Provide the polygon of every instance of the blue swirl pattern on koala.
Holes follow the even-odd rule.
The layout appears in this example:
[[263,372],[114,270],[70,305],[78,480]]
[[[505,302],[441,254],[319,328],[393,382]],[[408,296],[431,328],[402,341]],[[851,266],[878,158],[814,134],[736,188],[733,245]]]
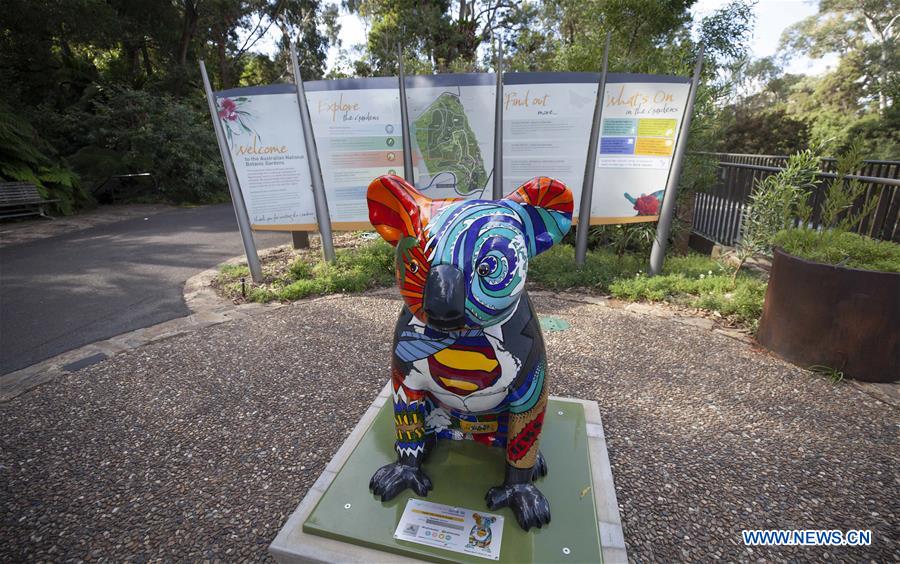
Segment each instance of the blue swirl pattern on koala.
[[521,215],[503,202],[475,200],[457,203],[441,210],[427,227],[429,258],[431,265],[450,264],[460,269],[467,281],[466,312],[467,321],[470,326],[482,326],[494,324],[510,313],[515,306],[524,286],[528,254],[525,230]]

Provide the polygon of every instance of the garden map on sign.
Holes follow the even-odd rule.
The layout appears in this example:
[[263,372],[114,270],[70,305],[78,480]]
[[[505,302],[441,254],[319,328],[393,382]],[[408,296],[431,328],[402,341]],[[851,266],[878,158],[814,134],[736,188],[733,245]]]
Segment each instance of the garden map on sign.
[[482,191],[487,184],[487,174],[481,152],[474,132],[470,126],[462,103],[458,95],[444,92],[430,104],[427,109],[414,121],[416,141],[429,174],[434,177],[441,173],[449,173],[453,175],[455,184],[454,188],[457,193],[463,196]]

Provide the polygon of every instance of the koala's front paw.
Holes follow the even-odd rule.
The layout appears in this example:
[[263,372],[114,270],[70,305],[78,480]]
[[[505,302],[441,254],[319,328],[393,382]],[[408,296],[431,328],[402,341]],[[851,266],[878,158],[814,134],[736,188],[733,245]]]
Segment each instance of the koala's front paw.
[[550,523],[550,507],[549,503],[542,493],[532,483],[512,484],[493,487],[485,494],[489,510],[495,510],[504,507],[509,507],[515,515],[520,527],[526,531],[535,526],[539,528]]
[[411,489],[418,495],[424,497],[433,486],[429,477],[418,467],[395,462],[384,466],[377,470],[370,480],[369,488],[376,495],[381,496],[381,501],[388,501],[407,488]]

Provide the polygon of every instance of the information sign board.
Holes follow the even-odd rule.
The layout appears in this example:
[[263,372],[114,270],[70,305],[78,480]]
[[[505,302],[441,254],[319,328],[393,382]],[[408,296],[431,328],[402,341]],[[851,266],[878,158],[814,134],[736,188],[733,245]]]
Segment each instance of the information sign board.
[[403,160],[398,79],[374,78],[327,80],[304,83],[309,110],[323,176],[327,202],[333,228],[339,230],[370,229],[366,196],[367,185],[376,177],[386,174],[403,175]]
[[430,198],[491,198],[490,181],[493,169],[493,152],[496,75],[485,73],[467,73],[408,77],[406,83],[415,184],[417,188]]
[[690,79],[681,77],[609,73],[603,100],[602,118],[591,206],[591,224],[612,224],[657,221],[672,163],[676,142],[690,91]]
[[269,86],[237,89],[216,92],[217,109],[251,225],[254,230],[277,230],[298,231],[315,229],[315,208],[295,86],[291,85],[273,85]]

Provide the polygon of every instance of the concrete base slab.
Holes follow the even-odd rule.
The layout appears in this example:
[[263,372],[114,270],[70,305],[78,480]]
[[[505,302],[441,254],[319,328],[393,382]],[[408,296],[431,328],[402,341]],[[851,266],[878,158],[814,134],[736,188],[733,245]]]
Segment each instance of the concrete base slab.
[[[323,512],[317,508],[375,421],[385,404],[390,402],[390,388],[386,385],[285,524],[268,549],[278,562],[362,562],[440,560],[457,560],[457,553],[430,554],[404,551],[417,551],[418,547],[389,546],[389,552],[345,541],[349,538],[355,538],[351,532],[344,535],[344,541],[322,529],[320,521],[309,517]],[[591,493],[596,518],[596,537],[593,542],[599,539],[600,555],[604,563],[627,562],[625,543],[599,409],[595,402],[566,398],[550,397],[556,410],[568,403],[578,404],[583,409],[591,485],[582,491],[582,496]],[[561,515],[545,530],[532,530],[529,535],[542,534],[541,542],[551,534],[555,522],[559,533],[565,524]],[[564,466],[548,455],[551,476],[555,470],[565,472]],[[370,495],[363,502],[367,508],[378,508],[383,504]],[[566,557],[561,553],[551,560],[545,557],[536,560],[565,561]],[[380,523],[381,528],[396,526],[396,522]],[[554,509],[554,516],[566,509],[559,507]],[[508,543],[506,529],[504,533],[504,547]],[[385,514],[393,517],[395,508]],[[510,517],[512,527],[517,527],[514,520]],[[432,476],[437,488],[438,477]],[[375,470],[375,463],[371,463],[371,471]],[[392,542],[387,534],[386,544]],[[456,505],[469,507],[465,502]],[[429,497],[430,501],[443,502]]]

